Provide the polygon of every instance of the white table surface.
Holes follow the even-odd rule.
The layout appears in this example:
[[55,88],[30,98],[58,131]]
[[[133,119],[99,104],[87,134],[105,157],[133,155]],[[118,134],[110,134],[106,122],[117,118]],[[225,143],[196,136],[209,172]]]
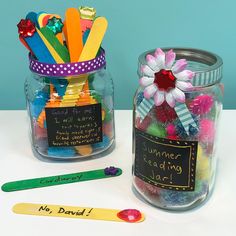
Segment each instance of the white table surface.
[[[200,208],[184,213],[169,213],[151,206],[136,198],[131,189],[132,141],[132,111],[116,111],[116,126],[117,142],[115,151],[106,157],[90,161],[69,163],[49,163],[40,161],[33,156],[28,136],[28,123],[26,111],[0,111],[0,148],[1,152],[0,161],[0,184],[11,181],[30,178],[63,174],[102,168],[113,165],[122,168],[123,174],[119,177],[108,179],[77,183],[30,190],[7,193],[0,191],[0,236],[45,236],[52,235],[56,236],[75,235],[100,235],[104,236],[129,235],[161,235],[165,236],[172,235],[194,235],[198,236],[205,235],[236,235],[236,158],[235,154],[236,138],[236,127],[234,123],[236,119],[236,111],[228,110],[223,112],[221,122],[219,145],[219,166],[215,190],[211,198]],[[81,206],[122,209],[135,208],[145,213],[147,219],[142,223],[134,224],[77,219],[19,215],[13,213],[11,209],[15,204],[22,202],[66,205],[71,206]]]

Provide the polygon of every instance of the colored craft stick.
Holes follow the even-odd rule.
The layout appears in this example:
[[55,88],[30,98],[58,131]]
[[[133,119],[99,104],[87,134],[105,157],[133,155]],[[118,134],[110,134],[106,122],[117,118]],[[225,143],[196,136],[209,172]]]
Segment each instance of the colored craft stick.
[[28,19],[32,21],[35,25],[38,29],[39,27],[37,18],[37,16],[38,18],[37,13],[33,12],[29,12],[26,17],[26,19]]
[[38,188],[60,185],[79,182],[93,180],[107,178],[114,177],[118,176],[122,174],[122,170],[118,168],[115,169],[117,169],[116,173],[113,174],[115,175],[107,174],[106,173],[104,169],[89,171],[70,174],[62,175],[47,177],[37,178],[33,179],[23,180],[13,182],[5,183],[1,188],[4,192],[8,192],[24,190]]
[[39,31],[37,30],[32,37],[26,37],[25,40],[27,44],[31,49],[38,60],[42,62],[49,63],[53,64],[56,63],[56,62],[52,56],[49,50],[46,46],[44,42],[40,36],[39,33]]
[[67,45],[69,50],[71,62],[78,62],[79,58],[83,48],[83,43],[81,26],[80,21],[80,16],[79,11],[75,8],[69,8],[66,12],[65,19],[66,23],[66,27],[67,37],[66,35]]
[[40,216],[55,217],[75,218],[80,219],[98,220],[109,221],[135,223],[143,222],[145,219],[144,215],[139,211],[135,209],[129,209],[121,211],[122,210],[110,209],[95,208],[87,207],[78,207],[59,205],[40,204],[22,203],[18,203],[13,208],[13,212],[17,214],[30,215]]
[[[94,22],[87,40],[82,51],[79,61],[85,61],[90,60],[96,57],[97,54],[100,47],[108,25],[107,20],[103,17],[98,17]],[[77,92],[72,94],[80,94],[83,88],[83,87],[85,83],[86,85],[88,76],[84,74],[78,82],[77,80],[77,85],[76,87],[70,84],[67,86],[69,86],[66,92],[61,105],[64,106],[64,105],[71,96],[71,91],[75,92]],[[73,101],[74,100],[70,99],[70,104],[75,106],[76,101],[77,100]],[[77,95],[77,99],[79,99],[79,95]]]
[[[54,17],[60,18],[61,20],[61,17],[59,15],[55,14],[47,14],[43,17],[42,22],[42,27],[45,27],[47,24],[49,19],[53,18]],[[60,32],[56,34],[56,36],[60,43],[63,45],[63,36],[62,32]]]
[[[61,44],[64,45],[63,33],[62,32],[60,33],[61,32],[57,33],[56,37],[57,37]],[[56,14],[52,14],[50,17],[50,19],[53,17],[62,18],[60,16]]]
[[91,60],[95,58],[101,45],[103,38],[107,29],[108,23],[106,19],[107,18],[101,17],[97,17],[94,22],[87,40],[85,44],[79,59],[80,62],[83,61]]
[[50,29],[46,27],[42,27],[40,30],[40,31],[47,40],[58,54],[63,61],[66,62],[70,62],[70,58],[68,50],[64,45],[62,45],[55,35]]
[[48,14],[44,12],[40,12],[37,16],[37,20],[38,22],[39,28],[43,27],[43,19],[46,17],[48,17]]
[[63,59],[60,56],[50,43],[48,41],[41,32],[41,31],[37,29],[37,32],[39,36],[42,40],[50,53],[56,62],[57,63],[64,63]]
[[33,54],[32,50],[30,48],[23,37],[19,36],[19,38],[22,44]]

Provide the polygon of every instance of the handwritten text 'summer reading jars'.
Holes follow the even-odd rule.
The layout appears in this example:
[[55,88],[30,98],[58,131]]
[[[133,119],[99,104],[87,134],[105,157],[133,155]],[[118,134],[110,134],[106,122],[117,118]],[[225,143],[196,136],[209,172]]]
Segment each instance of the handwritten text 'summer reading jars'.
[[213,188],[216,166],[216,150],[217,128],[219,116],[222,108],[222,102],[223,86],[220,82],[222,77],[222,61],[220,57],[214,54],[202,50],[175,48],[177,49],[159,49],[142,54],[139,59],[139,66],[140,86],[136,93],[134,100],[134,142],[133,185],[136,193],[140,195],[147,201],[153,205],[164,209],[173,210],[184,210],[192,208],[200,204],[211,192]]
[[55,160],[69,160],[78,158],[95,157],[106,154],[114,145],[114,123],[113,100],[113,82],[106,68],[105,51],[100,47],[107,28],[107,20],[103,17],[99,17],[95,18],[96,13],[95,9],[86,7],[80,7],[79,10],[75,8],[68,8],[65,14],[66,26],[59,15],[51,14],[30,12],[18,25],[19,33],[21,42],[30,50],[30,68],[32,75],[26,80],[25,89],[28,111],[31,122],[31,129],[32,145],[34,153],[38,156]]

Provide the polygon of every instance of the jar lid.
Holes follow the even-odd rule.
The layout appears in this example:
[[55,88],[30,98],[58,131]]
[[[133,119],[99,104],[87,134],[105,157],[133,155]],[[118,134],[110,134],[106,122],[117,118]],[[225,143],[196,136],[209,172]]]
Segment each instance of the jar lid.
[[[162,48],[162,49],[165,53],[171,49],[176,53],[176,59],[186,59],[188,62],[188,69],[196,73],[192,81],[192,85],[195,87],[203,87],[212,85],[220,81],[222,77],[223,67],[223,62],[221,58],[217,55],[203,50],[188,48]],[[151,50],[142,54],[139,58],[139,69],[138,74],[142,77],[141,66],[146,65],[146,55],[150,54],[154,54],[155,50]]]
[[38,60],[34,59],[32,55],[30,53],[29,58],[30,63],[29,67],[32,72],[38,74],[42,76],[53,77],[60,77],[75,76],[90,73],[101,69],[105,67],[106,66],[105,51],[105,50],[101,48],[100,52],[97,57],[91,60],[80,62],[73,63],[55,64],[51,64],[39,62]]

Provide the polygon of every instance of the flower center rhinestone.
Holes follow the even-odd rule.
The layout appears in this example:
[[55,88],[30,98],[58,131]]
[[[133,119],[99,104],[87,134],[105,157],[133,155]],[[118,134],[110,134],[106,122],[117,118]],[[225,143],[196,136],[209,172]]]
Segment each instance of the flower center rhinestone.
[[159,90],[164,91],[169,91],[171,89],[175,88],[175,85],[176,79],[171,70],[165,70],[163,69],[156,73],[155,74],[155,78],[154,83],[158,86]]

